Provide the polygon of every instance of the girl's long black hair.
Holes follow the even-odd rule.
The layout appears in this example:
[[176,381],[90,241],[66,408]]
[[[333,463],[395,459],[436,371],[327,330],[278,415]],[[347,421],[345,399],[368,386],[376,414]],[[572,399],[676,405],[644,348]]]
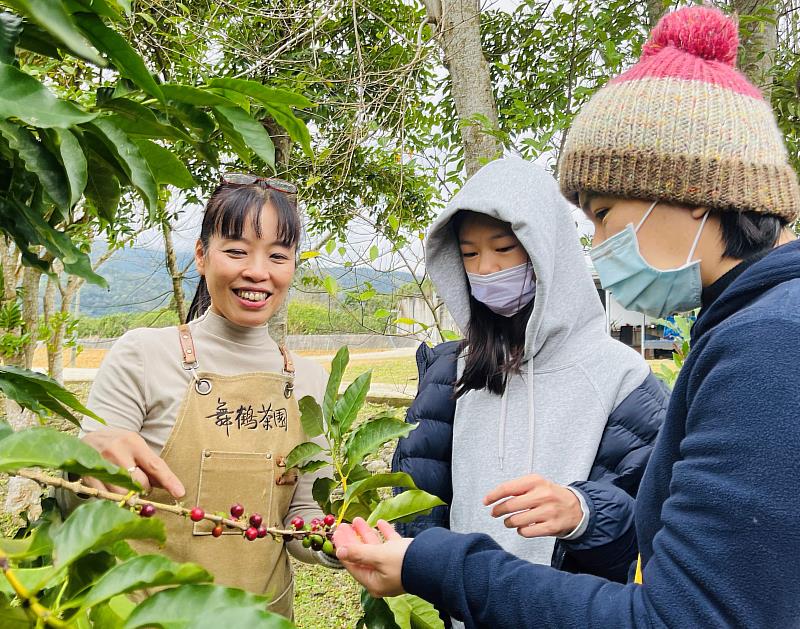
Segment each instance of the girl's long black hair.
[[[263,182],[259,181],[249,185],[222,183],[214,190],[206,205],[199,239],[205,254],[211,235],[217,235],[227,239],[240,239],[244,231],[245,221],[250,220],[256,234],[260,238],[262,234],[260,221],[262,209],[268,205],[275,209],[278,218],[277,239],[284,246],[291,248],[299,244],[301,236],[301,222],[297,211],[296,196],[270,188]],[[202,275],[187,315],[188,322],[204,314],[211,304],[211,299],[205,279]]]
[[[504,393],[509,375],[519,373],[524,355],[527,324],[534,307],[535,298],[512,317],[507,317],[497,314],[470,295],[470,318],[465,340],[464,369],[462,374],[455,384],[455,397],[459,398],[472,389],[487,389],[491,392],[500,395]],[[457,241],[461,225],[468,214],[464,211],[457,212],[451,221],[452,228]]]

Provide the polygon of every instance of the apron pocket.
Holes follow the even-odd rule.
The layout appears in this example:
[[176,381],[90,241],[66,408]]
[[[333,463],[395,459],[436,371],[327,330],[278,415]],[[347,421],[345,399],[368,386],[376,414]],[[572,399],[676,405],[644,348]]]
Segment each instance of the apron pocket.
[[[211,514],[224,513],[226,517],[230,517],[229,511],[232,504],[241,503],[245,508],[245,514],[258,513],[262,515],[265,523],[269,522],[272,505],[275,470],[272,452],[263,452],[259,453],[204,450],[201,454],[200,468],[197,497],[197,504]],[[216,524],[207,520],[203,520],[193,525],[193,535],[209,535]],[[223,525],[223,535],[242,535],[241,530],[228,528]]]

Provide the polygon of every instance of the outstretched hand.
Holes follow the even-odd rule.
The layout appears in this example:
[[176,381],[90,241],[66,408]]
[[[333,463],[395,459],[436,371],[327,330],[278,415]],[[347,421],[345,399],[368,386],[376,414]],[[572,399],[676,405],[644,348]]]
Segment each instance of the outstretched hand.
[[389,597],[404,594],[401,578],[403,561],[406,551],[412,540],[401,537],[388,522],[379,519],[377,527],[383,537],[383,542],[374,529],[368,525],[364,519],[356,517],[352,524],[340,524],[334,533],[333,540],[337,550],[337,557],[354,578],[365,587],[373,597]]
[[532,474],[502,483],[487,494],[483,501],[486,506],[496,502],[492,509],[492,516],[497,518],[507,516],[503,522],[507,528],[516,528],[520,535],[527,538],[547,536],[566,536],[582,522],[583,514],[579,500],[572,491],[536,474]]
[[[95,449],[107,460],[127,470],[134,467],[131,477],[143,487],[145,494],[153,487],[162,487],[177,499],[182,498],[186,492],[182,483],[165,462],[151,450],[139,433],[117,428],[105,427],[86,434],[81,440]],[[88,486],[98,489],[104,489],[125,495],[128,491],[87,476],[83,482]]]

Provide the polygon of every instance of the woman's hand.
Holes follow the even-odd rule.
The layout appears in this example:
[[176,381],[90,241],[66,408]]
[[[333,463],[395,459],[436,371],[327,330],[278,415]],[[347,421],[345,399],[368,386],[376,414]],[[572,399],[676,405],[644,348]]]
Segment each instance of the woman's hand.
[[354,578],[365,587],[372,596],[377,598],[396,596],[404,593],[401,580],[402,565],[406,550],[413,540],[402,538],[385,520],[379,520],[377,526],[384,538],[383,543],[375,531],[361,518],[356,517],[352,524],[340,524],[334,533],[333,540],[337,550],[337,557]]
[[[139,433],[117,428],[101,428],[85,435],[82,440],[95,449],[107,460],[127,470],[135,466],[131,474],[132,478],[142,486],[147,493],[153,486],[160,487],[168,491],[176,499],[184,496],[186,492],[181,482],[162,459],[153,453]],[[107,485],[94,478],[86,477],[83,484],[99,489],[104,489],[118,493],[128,493],[124,489],[111,485]]]
[[503,499],[492,508],[492,517],[499,517],[515,514],[505,518],[505,527],[516,528],[520,535],[527,538],[546,536],[566,536],[578,526],[583,517],[580,502],[573,492],[536,474],[532,474],[500,484],[484,497],[484,505],[489,505]]

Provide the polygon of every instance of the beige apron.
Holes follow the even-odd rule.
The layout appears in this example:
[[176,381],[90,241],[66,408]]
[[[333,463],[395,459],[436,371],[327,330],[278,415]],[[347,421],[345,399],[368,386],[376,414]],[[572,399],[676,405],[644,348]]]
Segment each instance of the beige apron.
[[[281,347],[284,363],[284,374],[260,372],[229,376],[197,371],[198,362],[188,325],[179,326],[184,368],[193,375],[173,428],[160,456],[184,484],[187,493],[182,502],[186,507],[200,506],[208,513],[221,512],[229,517],[231,504],[240,503],[245,507],[245,516],[255,513],[262,514],[264,526],[282,526],[293,497],[297,481],[297,471],[287,471],[283,462],[290,451],[306,439],[300,420],[298,404],[293,391],[294,368],[288,353]],[[166,513],[163,518],[167,535],[167,545],[161,549],[154,542],[140,541],[131,543],[137,552],[160,553],[175,561],[197,563],[214,575],[216,584],[240,588],[271,597],[270,610],[291,618],[293,598],[293,576],[284,544],[269,537],[248,541],[238,529],[225,529],[221,538],[210,535],[214,524],[206,520],[197,523]],[[163,489],[153,489],[152,501],[171,503],[173,499]]]

